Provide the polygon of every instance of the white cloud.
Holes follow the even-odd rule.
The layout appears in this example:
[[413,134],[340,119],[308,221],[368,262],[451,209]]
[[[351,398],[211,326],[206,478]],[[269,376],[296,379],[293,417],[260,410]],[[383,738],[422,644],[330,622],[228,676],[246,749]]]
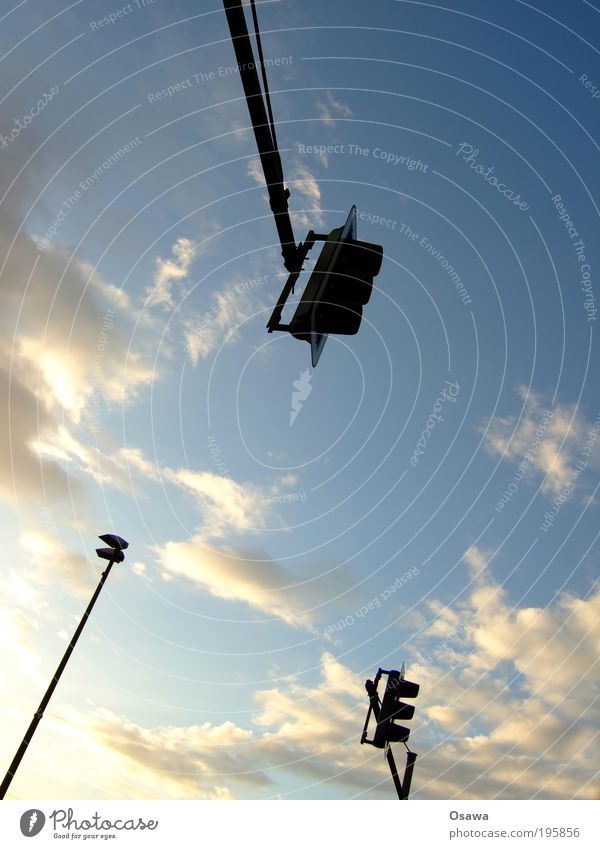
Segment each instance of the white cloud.
[[[235,794],[231,787],[244,788],[248,785],[269,790],[271,780],[252,759],[252,750],[247,744],[253,733],[237,727],[231,722],[185,726],[166,725],[148,728],[102,707],[86,712],[59,705],[45,716],[44,722],[49,731],[45,746],[35,745],[23,764],[11,787],[10,795],[17,798],[21,791],[38,798],[181,799],[232,799]],[[54,770],[55,764],[65,760],[68,752],[70,765],[68,770]],[[51,784],[46,780],[49,774],[55,775]]]
[[425,794],[439,796],[440,791],[461,798],[530,798],[536,794],[543,798],[591,797],[595,788],[597,737],[600,709],[596,683],[600,664],[600,585],[583,600],[565,592],[547,608],[519,607],[511,604],[506,591],[495,582],[489,564],[490,554],[473,546],[464,554],[472,579],[467,597],[450,608],[436,601],[429,605],[436,618],[414,641],[408,652],[422,659],[410,667],[410,677],[422,684],[417,706],[430,720],[425,729],[438,741],[434,756],[424,765],[430,784]]
[[290,626],[303,628],[316,635],[318,620],[330,622],[338,619],[340,606],[356,604],[355,582],[346,564],[317,568],[316,563],[306,564],[295,570],[286,564],[278,563],[261,547],[245,548],[229,546],[215,547],[207,544],[205,536],[199,535],[184,541],[172,541],[156,549],[164,575],[184,578],[216,597],[235,602],[242,602],[267,617],[277,617]]
[[[127,336],[127,329],[133,322],[127,297],[111,284],[107,284],[87,263],[79,260],[64,250],[52,246],[41,254],[36,249],[32,240],[21,233],[12,249],[0,295],[0,320],[15,341],[12,347],[3,354],[13,365],[13,375],[51,412],[66,412],[73,421],[79,421],[97,391],[101,392],[108,402],[121,403],[134,400],[139,390],[150,384],[154,376],[152,366]],[[8,239],[1,229],[6,223],[0,220],[0,243]],[[154,344],[149,335],[145,340],[139,339],[142,345]],[[24,280],[31,270],[31,277],[24,286]]]
[[208,538],[216,538],[224,536],[227,530],[248,531],[257,530],[264,527],[268,505],[261,497],[258,489],[249,485],[240,484],[231,478],[208,472],[196,472],[186,469],[173,470],[165,469],[164,474],[167,479],[194,495],[202,511],[204,519],[203,537]]
[[352,110],[344,103],[336,99],[331,91],[327,91],[324,100],[317,101],[317,111],[323,123],[332,130],[336,127],[336,118],[348,118],[352,116]]
[[[165,725],[146,727],[102,707],[86,712],[61,706],[45,719],[51,728],[43,747],[35,746],[10,789],[16,795],[25,786],[29,797],[41,798],[81,798],[230,799],[248,794],[270,797],[282,795],[276,771],[284,771],[308,784],[304,797],[319,798],[322,784],[338,783],[343,793],[358,792],[385,779],[385,766],[381,757],[373,758],[355,739],[364,715],[360,680],[328,653],[321,657],[321,680],[314,687],[283,680],[280,687],[254,693],[258,709],[252,729],[243,728],[230,721],[185,726]],[[60,772],[50,787],[46,778],[61,753],[71,752],[71,769]],[[389,787],[375,795],[393,797],[393,789]]]
[[520,386],[517,392],[524,402],[524,408],[520,417],[496,417],[492,419],[485,435],[485,445],[491,454],[511,462],[519,464],[518,468],[523,477],[533,480],[536,476],[542,475],[541,490],[548,495],[556,495],[569,485],[578,460],[596,467],[598,463],[597,443],[600,439],[595,439],[590,451],[586,451],[586,444],[593,426],[576,405],[555,404],[553,408],[545,406],[540,396]]
[[41,439],[53,440],[56,433],[56,421],[47,406],[36,397],[35,391],[27,386],[22,363],[5,361],[0,347],[0,390],[5,405],[4,418],[5,423],[0,436],[0,492],[6,499],[27,504],[33,501],[65,501],[73,494],[74,498],[82,495],[76,480],[71,484],[67,475],[55,458],[48,456],[40,458],[34,449],[35,442]]
[[[41,462],[48,462],[48,458],[62,462],[64,466],[74,465],[76,472],[88,475],[101,486],[109,486],[140,499],[148,497],[147,483],[163,484],[167,482],[193,497],[203,520],[195,538],[205,540],[222,538],[229,533],[250,533],[266,528],[267,517],[271,515],[279,525],[280,521],[273,513],[273,501],[264,497],[260,489],[250,484],[239,483],[230,477],[206,471],[195,471],[183,468],[173,469],[148,460],[140,449],[132,447],[116,449],[108,454],[95,446],[88,446],[76,438],[64,427],[59,427],[58,432],[46,441],[32,441],[32,452],[39,457]],[[72,475],[69,480],[72,489],[78,481]]]
[[5,341],[0,346],[0,378],[6,426],[0,440],[0,492],[4,497],[28,505],[35,501],[55,503],[73,498],[81,502],[82,488],[78,481],[67,474],[59,430],[61,423],[95,425],[95,402],[102,406],[134,402],[141,391],[155,379],[154,366],[146,353],[156,342],[150,334],[139,334],[135,346],[129,336],[133,323],[129,298],[115,286],[106,282],[85,262],[54,245],[40,253],[32,239],[22,232],[12,241],[15,225],[4,209],[0,217],[0,251],[6,260],[0,292],[0,327]]
[[[22,610],[18,605],[14,604],[11,609],[7,608],[0,609],[0,646],[4,660],[1,676],[4,693],[8,695],[14,688],[14,675],[9,677],[8,670],[9,665],[8,658],[12,660],[15,673],[36,680],[41,680],[40,670],[41,664],[41,659],[32,641],[32,637],[39,626],[37,615]],[[0,586],[7,599],[14,588],[15,575],[10,575],[0,582]]]
[[207,546],[201,538],[182,542],[169,542],[159,550],[160,563],[168,573],[186,578],[217,597],[231,601],[242,601],[263,614],[280,618],[289,625],[311,628],[312,614],[307,608],[307,594],[298,578],[269,557],[262,549],[242,550],[229,547],[218,549]]
[[[290,215],[294,224],[299,227],[321,227],[325,221],[321,207],[321,194],[318,182],[311,170],[300,160],[296,157],[291,159],[286,167],[290,177],[286,182],[290,191]],[[257,185],[264,186],[266,185],[261,163],[259,158],[255,157],[249,160],[247,172]],[[303,202],[306,208],[301,211],[295,211]],[[294,194],[299,196],[294,200]]]
[[156,268],[152,285],[146,289],[148,306],[161,305],[165,308],[170,309],[174,306],[173,295],[173,283],[185,279],[188,275],[192,264],[198,253],[198,246],[187,237],[179,237],[172,247],[172,257],[166,258],[157,257],[155,261]]
[[260,158],[258,156],[248,159],[247,172],[248,176],[259,186],[266,186],[266,182]]
[[193,365],[197,365],[198,361],[208,356],[222,344],[231,343],[239,339],[239,328],[263,306],[241,288],[243,284],[237,284],[214,294],[213,302],[203,313],[182,322],[186,350]]
[[29,568],[27,578],[30,586],[36,585],[36,594],[41,587],[55,586],[58,581],[63,590],[77,597],[87,598],[94,587],[97,575],[86,558],[68,549],[53,532],[33,527],[26,530],[21,534],[20,543],[28,558]]
[[21,532],[19,540],[24,556],[23,560],[7,567],[0,578],[0,595],[6,601],[0,612],[0,646],[5,660],[2,681],[6,693],[13,691],[15,676],[23,676],[34,680],[39,686],[47,686],[47,671],[43,663],[43,655],[36,644],[36,636],[46,622],[56,619],[57,615],[52,603],[52,594],[56,587],[60,587],[61,597],[67,594],[76,598],[88,598],[97,582],[97,574],[85,558],[67,548],[52,530],[31,526]]
[[[321,192],[317,179],[305,164],[296,159],[292,164],[290,171],[290,190],[296,192],[304,199],[305,209],[301,212],[293,212],[293,222],[299,226],[313,228],[323,226],[325,220],[321,205]],[[300,205],[300,200],[295,203],[296,207]]]
[[107,485],[126,493],[139,494],[129,472],[128,462],[137,469],[136,452],[131,453],[131,449],[121,449],[125,456],[121,457],[121,450],[108,455],[95,446],[90,446],[79,440],[64,426],[59,426],[56,432],[46,440],[36,440],[31,443],[31,448],[43,462],[51,458],[62,461],[64,467],[72,467],[73,471],[69,477],[70,486],[78,483],[78,473],[82,472],[89,476],[101,486]]
[[[491,578],[485,553],[473,548],[468,555],[474,580],[471,593],[452,609],[468,625],[452,647],[441,650],[431,663],[410,664],[407,677],[422,684],[409,742],[420,754],[413,781],[413,795],[419,798],[594,798],[598,783],[597,747],[598,707],[595,703],[600,631],[600,591],[583,600],[564,597],[548,609],[513,608]],[[72,768],[57,776],[61,798],[232,798],[247,795],[269,797],[285,795],[291,785],[301,798],[320,798],[332,788],[339,797],[395,798],[393,785],[380,751],[357,743],[368,705],[363,681],[376,670],[355,671],[326,651],[320,658],[320,679],[312,684],[291,670],[268,688],[253,692],[257,710],[248,729],[228,720],[219,724],[147,726],[101,707],[87,712],[62,707],[44,720],[52,725],[44,747],[35,746],[19,777],[32,796],[43,799],[58,790],[43,779],[59,751],[72,753]],[[225,569],[232,587],[239,582],[235,564],[214,560],[203,577],[225,589],[228,577],[218,578],[219,569]],[[441,640],[435,628],[420,644]],[[488,632],[505,633],[503,648]],[[563,662],[575,650],[575,669]],[[452,651],[458,658],[449,669],[448,657]],[[271,581],[277,593],[282,575]],[[180,549],[176,553],[178,562],[187,554]],[[444,613],[445,606],[436,601],[435,608]]]

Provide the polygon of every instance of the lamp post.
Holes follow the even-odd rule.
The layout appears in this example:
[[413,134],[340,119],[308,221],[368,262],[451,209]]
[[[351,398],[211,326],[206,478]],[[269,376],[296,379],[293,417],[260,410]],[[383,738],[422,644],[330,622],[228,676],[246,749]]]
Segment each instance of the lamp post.
[[113,534],[105,534],[98,537],[110,547],[96,549],[97,556],[109,562],[73,636],[42,700],[32,720],[0,786],[0,799],[4,799],[16,772],[55,689],[95,604],[105,582],[115,562],[123,562],[124,558],[123,550],[127,548],[129,544],[125,539]]

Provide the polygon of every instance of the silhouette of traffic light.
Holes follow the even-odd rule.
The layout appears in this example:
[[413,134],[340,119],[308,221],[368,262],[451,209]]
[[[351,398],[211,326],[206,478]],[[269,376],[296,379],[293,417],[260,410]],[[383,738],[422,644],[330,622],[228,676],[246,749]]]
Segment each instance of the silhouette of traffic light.
[[[400,672],[392,669],[388,674],[387,684],[377,719],[377,724],[373,740],[373,746],[380,748],[385,748],[386,744],[398,742],[406,743],[410,733],[410,729],[396,723],[396,721],[409,721],[414,717],[415,706],[406,704],[399,699],[406,698],[416,698],[419,691],[419,684],[404,680]],[[372,698],[371,688],[366,686],[370,698]],[[366,682],[373,686],[373,682]]]
[[341,236],[344,228],[336,228],[329,233],[290,324],[290,331],[295,338],[310,342],[313,335],[339,334],[348,335],[356,334],[361,323],[363,306],[368,302],[371,295],[374,279],[380,271],[383,257],[383,246]]

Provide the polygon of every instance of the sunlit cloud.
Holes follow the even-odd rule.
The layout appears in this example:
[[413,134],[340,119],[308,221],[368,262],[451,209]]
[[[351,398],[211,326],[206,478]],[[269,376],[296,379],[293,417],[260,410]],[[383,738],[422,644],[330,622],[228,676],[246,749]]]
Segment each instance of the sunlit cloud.
[[201,538],[180,542],[169,542],[159,550],[159,557],[162,568],[171,574],[185,578],[216,597],[231,601],[243,602],[264,615],[280,618],[289,625],[311,628],[313,615],[306,609],[307,595],[298,578],[269,557],[267,553],[260,549],[244,550],[227,547],[216,549],[206,545]]
[[152,284],[146,290],[148,306],[154,306],[160,305],[167,309],[171,309],[174,305],[173,294],[173,283],[186,279],[199,250],[198,246],[186,237],[179,237],[171,248],[172,256],[167,258],[157,257],[155,261],[155,272]]
[[165,468],[164,473],[166,478],[194,496],[202,512],[204,520],[203,535],[207,538],[223,537],[227,530],[246,531],[257,530],[264,527],[269,507],[262,499],[258,488],[239,483],[232,478],[209,472],[197,472],[186,469],[173,470]]
[[597,468],[598,460],[597,438],[593,440],[588,452],[586,447],[593,425],[578,406],[564,404],[546,405],[539,395],[520,386],[517,392],[525,404],[521,416],[499,417],[492,419],[485,435],[485,445],[490,453],[512,463],[518,463],[523,476],[532,482],[541,476],[541,490],[547,495],[554,495],[564,490],[569,484],[578,461]]
[[[357,743],[355,731],[364,707],[356,703],[361,693],[358,679],[329,653],[322,655],[320,667],[321,680],[311,686],[283,680],[279,686],[255,691],[256,714],[250,728],[244,728],[233,722],[147,726],[101,707],[85,712],[60,705],[45,721],[52,726],[44,751],[33,748],[28,762],[29,772],[23,769],[20,776],[36,798],[46,798],[50,790],[38,777],[50,763],[56,763],[58,751],[78,751],[77,762],[58,777],[55,786],[65,798],[85,798],[87,787],[92,798],[231,799],[251,793],[264,797],[281,796],[275,769],[303,778],[309,786],[307,797],[318,797],[321,783],[338,782],[342,788],[360,791],[385,778],[385,766],[381,758],[374,759]],[[12,788],[18,793],[20,785],[15,781]]]
[[[596,691],[600,642],[600,586],[593,589],[585,599],[564,592],[547,608],[521,607],[510,602],[507,592],[495,582],[490,565],[491,554],[473,546],[464,555],[471,579],[468,595],[450,608],[436,603],[429,606],[437,618],[415,638],[409,650],[420,661],[410,666],[410,677],[422,684],[418,705],[429,721],[423,732],[444,734],[426,768],[432,782],[426,794],[436,796],[440,787],[461,798],[530,798],[537,794],[542,798],[589,797],[593,795],[600,705]],[[441,773],[445,762],[450,771],[439,783],[434,766]],[[458,760],[454,766],[450,763],[452,754]]]
[[257,298],[250,295],[241,288],[241,283],[214,293],[212,300],[203,313],[182,320],[183,333],[186,351],[192,364],[196,366],[200,360],[207,357],[223,344],[230,344],[239,339],[239,332],[243,324],[261,309],[262,305]]
[[355,580],[346,564],[319,563],[315,561],[296,567],[280,563],[261,547],[207,544],[206,534],[201,533],[185,541],[171,541],[156,550],[163,577],[183,579],[214,596],[228,601],[244,603],[264,617],[278,619],[290,626],[305,629],[314,634],[319,632],[318,623],[328,624],[339,619],[340,610],[352,605],[358,606]]
[[78,597],[86,598],[92,589],[96,578],[96,573],[85,558],[79,554],[68,549],[55,534],[43,529],[33,527],[26,530],[21,534],[20,541],[23,550],[27,555],[30,568],[28,576],[29,586],[35,585],[38,592],[45,588],[60,585],[62,590]]

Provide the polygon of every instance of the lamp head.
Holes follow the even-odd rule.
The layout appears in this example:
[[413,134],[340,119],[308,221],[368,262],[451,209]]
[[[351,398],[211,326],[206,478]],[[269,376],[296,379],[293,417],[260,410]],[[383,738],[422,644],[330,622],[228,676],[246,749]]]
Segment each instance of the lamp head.
[[126,540],[119,536],[112,534],[105,534],[99,536],[99,540],[100,539],[113,549],[124,550],[128,548],[129,544]]
[[107,560],[117,562],[124,562],[124,556],[123,552],[119,549],[105,548],[99,548],[95,550],[99,558]]

